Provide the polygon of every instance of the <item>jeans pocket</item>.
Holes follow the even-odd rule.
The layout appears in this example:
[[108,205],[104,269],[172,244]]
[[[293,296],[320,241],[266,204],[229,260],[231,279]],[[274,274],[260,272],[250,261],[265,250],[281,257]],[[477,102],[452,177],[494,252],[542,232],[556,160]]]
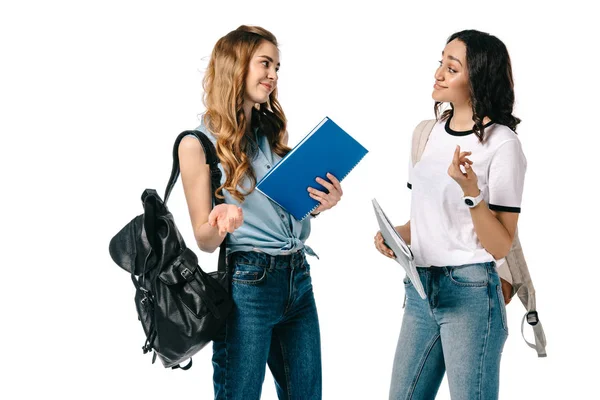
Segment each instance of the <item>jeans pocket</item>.
[[266,276],[266,268],[259,266],[249,264],[235,263],[233,270],[232,283],[244,284],[253,285],[258,284],[265,280]]
[[461,266],[449,268],[449,278],[452,283],[458,286],[469,287],[483,287],[487,286],[489,279],[488,268],[482,264],[469,264]]
[[408,276],[409,275],[405,275],[405,277],[403,279],[403,283],[406,285],[412,285],[412,282]]
[[496,286],[497,290],[497,294],[499,307],[500,308],[502,324],[503,328],[508,335],[507,317],[506,314],[506,308],[504,300],[504,298],[501,285],[497,285],[499,286]]

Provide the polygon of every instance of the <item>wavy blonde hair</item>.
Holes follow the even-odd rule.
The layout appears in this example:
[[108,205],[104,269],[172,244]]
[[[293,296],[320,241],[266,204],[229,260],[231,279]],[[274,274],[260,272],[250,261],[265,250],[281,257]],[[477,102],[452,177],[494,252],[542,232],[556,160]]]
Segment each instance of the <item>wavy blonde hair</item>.
[[[216,196],[223,199],[222,190],[227,190],[236,200],[243,202],[246,196],[254,191],[256,184],[256,175],[251,164],[252,154],[247,154],[250,144],[246,131],[258,127],[267,137],[272,150],[281,157],[285,156],[291,149],[284,143],[287,121],[281,106],[277,99],[277,87],[271,93],[267,102],[255,106],[252,111],[251,126],[249,127],[243,108],[246,86],[245,82],[252,56],[265,40],[278,47],[275,35],[260,27],[243,25],[219,39],[214,47],[203,82],[206,123],[209,130],[215,134],[217,154],[227,175],[224,183],[216,191]],[[244,188],[244,194],[237,187],[245,178],[250,178],[250,188]]]

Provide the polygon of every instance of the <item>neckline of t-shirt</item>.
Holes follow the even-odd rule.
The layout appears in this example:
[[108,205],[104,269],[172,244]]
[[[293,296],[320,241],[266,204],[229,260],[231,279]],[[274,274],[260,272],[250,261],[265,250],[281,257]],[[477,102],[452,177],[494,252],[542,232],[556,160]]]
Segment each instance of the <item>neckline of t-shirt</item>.
[[[471,130],[463,131],[455,131],[450,128],[450,122],[452,117],[449,117],[446,121],[445,128],[446,132],[451,135],[456,136],[466,136],[473,133],[474,132],[471,128]],[[491,121],[484,125],[485,129],[495,123]]]

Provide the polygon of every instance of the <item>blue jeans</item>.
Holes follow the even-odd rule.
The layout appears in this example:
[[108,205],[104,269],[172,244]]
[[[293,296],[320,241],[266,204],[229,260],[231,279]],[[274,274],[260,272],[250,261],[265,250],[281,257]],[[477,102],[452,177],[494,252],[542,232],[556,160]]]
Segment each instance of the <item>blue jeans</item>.
[[264,253],[252,252],[237,252],[232,254],[229,263],[233,273],[231,290],[235,306],[226,324],[223,340],[214,341],[213,348],[214,383],[215,399],[258,400],[260,397],[267,363],[273,375],[279,399],[321,399],[322,386],[320,336],[317,312],[313,294],[309,266],[302,251],[287,256],[270,256]]
[[395,357],[390,392],[390,400],[419,400],[434,399],[446,370],[452,400],[489,400],[498,398],[500,358],[503,347],[508,334],[504,302],[499,277],[492,262],[452,267],[417,268],[427,295],[426,299],[421,299],[410,281],[405,278],[406,306]]

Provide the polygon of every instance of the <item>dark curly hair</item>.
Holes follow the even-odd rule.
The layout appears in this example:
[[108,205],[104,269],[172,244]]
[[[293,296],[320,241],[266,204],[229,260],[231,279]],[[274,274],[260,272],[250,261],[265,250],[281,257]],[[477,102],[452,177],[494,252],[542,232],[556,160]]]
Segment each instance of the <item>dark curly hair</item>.
[[[466,47],[467,66],[469,77],[470,97],[473,113],[473,130],[481,142],[483,142],[485,128],[482,119],[487,116],[494,122],[507,126],[516,132],[516,127],[522,120],[512,115],[515,97],[511,63],[510,57],[504,43],[496,37],[487,33],[474,30],[463,30],[450,36],[447,43],[457,39],[464,43]],[[453,109],[447,110],[439,117],[440,110],[443,103],[437,101],[434,106],[435,115],[437,119],[446,120],[452,115]]]

